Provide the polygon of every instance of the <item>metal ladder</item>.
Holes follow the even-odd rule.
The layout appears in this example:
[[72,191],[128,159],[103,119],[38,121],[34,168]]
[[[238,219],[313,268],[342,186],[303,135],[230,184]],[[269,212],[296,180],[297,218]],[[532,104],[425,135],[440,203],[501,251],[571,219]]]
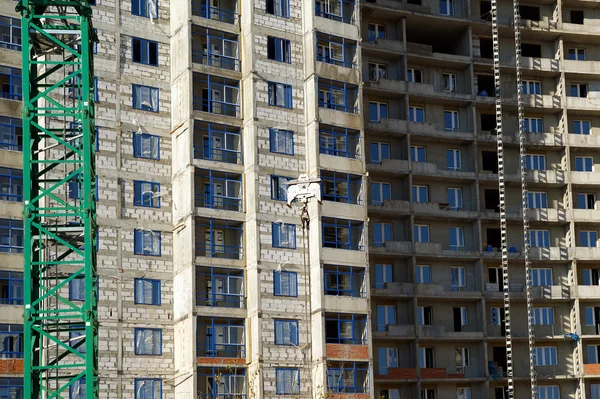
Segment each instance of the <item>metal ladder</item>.
[[522,77],[521,50],[521,38],[519,0],[513,0],[513,4],[515,47],[516,78],[517,88],[518,118],[518,126],[520,161],[522,212],[524,251],[523,250],[526,276],[526,287],[527,309],[529,361],[530,369],[530,383],[532,399],[538,398],[537,387],[537,382],[535,366],[536,362],[536,356],[534,324],[534,315],[532,291],[532,275],[530,253],[529,220],[528,215],[528,194],[526,160],[526,137],[524,127],[524,111]]
[[510,284],[508,268],[507,217],[506,216],[505,185],[503,147],[502,113],[501,92],[500,55],[497,0],[491,0],[493,48],[495,99],[498,169],[499,197],[500,225],[501,229],[501,248],[504,300],[506,352],[506,372],[508,380],[508,399],[514,399],[513,353],[511,327],[510,298]]

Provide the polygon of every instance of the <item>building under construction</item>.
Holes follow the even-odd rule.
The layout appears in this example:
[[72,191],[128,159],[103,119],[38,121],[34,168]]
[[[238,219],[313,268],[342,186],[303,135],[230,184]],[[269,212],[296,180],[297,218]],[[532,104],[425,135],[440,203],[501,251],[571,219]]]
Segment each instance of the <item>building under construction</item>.
[[[171,0],[91,1],[93,30],[99,41],[92,46],[96,183],[99,399],[225,399],[299,397],[343,399],[481,399],[536,398],[600,399],[600,212],[597,208],[600,180],[600,66],[600,9],[594,0],[533,0],[516,6],[511,1],[424,0]],[[23,142],[26,71],[23,67],[21,17],[11,0],[0,1],[0,399],[23,399],[29,347],[24,324],[24,255],[30,251],[23,222],[24,179]],[[303,173],[320,180],[321,202],[312,197],[306,207],[311,222],[302,224],[300,203],[287,207],[289,182]],[[72,304],[89,300],[81,279],[73,278],[61,290]],[[93,174],[85,177],[88,190],[74,179],[63,193],[71,201],[87,196]],[[84,378],[55,397],[89,399]],[[78,345],[82,331],[61,331],[65,343],[81,353],[91,347]]]

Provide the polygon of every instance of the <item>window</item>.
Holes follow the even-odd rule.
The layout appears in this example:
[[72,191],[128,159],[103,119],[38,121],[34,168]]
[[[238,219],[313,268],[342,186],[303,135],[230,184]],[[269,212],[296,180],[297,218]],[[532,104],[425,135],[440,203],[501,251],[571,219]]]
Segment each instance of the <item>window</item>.
[[408,82],[419,83],[423,83],[423,71],[419,69],[409,68],[407,70],[407,80]]
[[570,23],[575,24],[584,24],[584,11],[582,10],[570,10]]
[[134,288],[135,304],[156,305],[161,305],[161,281],[152,279],[143,279],[134,279]]
[[134,384],[135,386],[135,399],[162,399],[162,380],[158,379],[136,379]]
[[600,284],[600,269],[584,269],[583,272],[583,285],[595,285],[599,286]]
[[0,200],[20,202],[23,200],[23,171],[19,169],[4,168],[0,166]]
[[577,208],[580,209],[596,209],[596,199],[595,194],[585,193],[578,193],[577,196]]
[[75,278],[72,279],[69,283],[69,300],[74,301],[85,301],[85,278]]
[[22,84],[21,69],[13,68],[4,66],[0,66],[0,98],[12,100],[22,100]]
[[364,232],[363,230],[364,226],[362,222],[358,221],[344,219],[330,218],[322,218],[322,246],[326,248],[334,248],[348,250],[354,250],[363,251],[364,249],[363,236]]
[[569,48],[568,51],[568,60],[585,61],[585,49],[581,48]]
[[393,236],[392,227],[392,223],[374,223],[374,238],[373,243],[375,247],[382,247],[386,241],[392,241],[392,234]]
[[580,231],[579,234],[579,246],[582,247],[597,247],[597,242],[598,238],[597,235],[597,231]]
[[282,271],[274,271],[273,277],[274,279],[274,296],[281,296],[298,297],[298,289],[297,274],[296,272]]
[[415,279],[417,284],[431,284],[431,269],[430,265],[417,265],[415,270],[416,276],[415,274]]
[[292,224],[272,223],[272,243],[273,247],[277,248],[281,248],[296,249],[296,226]]
[[[380,392],[380,399],[401,399],[400,396],[400,390],[398,389],[381,389]],[[381,375],[381,370],[380,373]]]
[[411,122],[424,123],[425,121],[424,112],[424,108],[420,107],[415,107],[411,106],[410,108],[409,106],[409,121]]
[[5,16],[0,16],[0,48],[6,48],[12,50],[21,50],[21,21],[18,19]]
[[457,90],[457,75],[453,73],[442,73],[442,89],[443,91],[454,92]]
[[292,97],[292,86],[285,84],[272,82],[268,82],[268,101],[269,105],[279,107],[291,109],[293,104]]
[[147,86],[138,85],[134,84],[132,87],[132,107],[135,109],[154,112],[159,112],[159,89]]
[[398,348],[392,347],[378,347],[379,367],[379,374],[384,375],[388,374],[388,368],[394,368],[398,367]]
[[524,117],[524,131],[527,133],[543,133],[543,123],[541,118]]
[[131,12],[134,15],[140,16],[153,19],[158,19],[158,0],[132,0]]
[[600,345],[587,345],[587,349],[588,359],[586,364],[599,364],[600,362],[600,355],[599,357],[600,351]]
[[531,272],[532,274],[532,286],[552,286],[552,268],[532,268]]
[[391,200],[391,187],[390,183],[373,182],[371,186],[371,201],[372,205],[383,205],[384,202]]
[[457,388],[457,399],[471,399],[471,388]]
[[596,326],[596,309],[598,308],[590,307],[586,307],[585,310],[585,325],[590,326]]
[[386,283],[393,282],[393,268],[391,264],[376,264],[375,267],[376,284],[376,288],[380,289],[385,288]]
[[553,308],[549,307],[536,307],[532,310],[534,310],[533,324],[536,325],[554,325],[554,312]]
[[19,220],[4,219],[0,219],[0,252],[11,253],[23,253],[23,222]]
[[136,229],[134,232],[134,254],[138,255],[155,256],[161,256],[161,231],[141,230]]
[[419,363],[421,368],[433,368],[435,367],[434,356],[434,348],[425,348],[421,347],[420,349],[419,347]]
[[162,329],[136,328],[134,330],[134,335],[135,355],[162,355]]
[[362,176],[336,172],[332,172],[321,170],[321,185],[322,199],[328,201],[356,204],[362,204],[362,195],[363,197],[362,186],[363,182]]
[[326,377],[327,381],[327,391],[336,394],[369,393],[369,363],[350,362],[346,361],[344,362],[328,362],[327,367],[327,373]]
[[569,95],[572,97],[586,98],[588,93],[588,88],[587,84],[582,84],[578,83],[576,84],[571,84],[570,87],[570,91]]
[[23,305],[23,273],[21,272],[0,271],[0,304],[5,305]]
[[421,394],[420,399],[436,399],[436,393],[435,389],[431,388],[427,388],[425,389],[421,389]]
[[433,325],[433,308],[430,306],[420,306],[418,307],[417,318],[417,324],[420,325]]
[[280,62],[291,63],[291,47],[290,40],[278,38],[271,36],[267,36],[267,55],[268,59]]
[[[470,357],[469,348],[465,347],[456,347],[455,350],[455,362],[456,368],[458,373],[464,374],[466,367],[470,366]],[[470,392],[469,395],[470,398]],[[466,312],[466,308],[465,309]]]
[[298,320],[291,320],[277,319],[274,321],[275,329],[275,345],[298,346],[299,344]]
[[386,79],[387,77],[387,66],[384,64],[374,63],[370,63],[368,64],[369,68],[369,80],[377,82],[380,79]]
[[69,399],[85,399],[86,397],[86,382],[85,378],[81,378],[77,380],[70,386],[69,387]]
[[321,17],[345,23],[354,23],[354,13],[355,3],[350,0],[316,0],[315,5],[315,14]]
[[428,186],[414,185],[412,187],[412,194],[413,202],[419,202],[424,203],[428,202]]
[[356,114],[359,112],[359,95],[358,86],[344,82],[320,78],[318,80],[318,107],[323,108]]
[[575,157],[575,161],[576,171],[581,172],[592,172],[593,170],[594,160],[593,162],[593,157]]
[[3,149],[17,151],[21,151],[22,147],[22,121],[19,119],[0,116],[0,149]]
[[454,14],[453,4],[453,0],[440,0],[440,14],[448,16],[450,16]]
[[293,132],[289,130],[286,130],[274,128],[270,128],[270,151],[276,153],[291,155],[294,155],[294,147]]
[[550,247],[550,234],[549,230],[530,230],[530,243],[531,247],[543,247],[547,248]]
[[462,192],[462,188],[449,188],[447,189],[448,197],[448,203],[450,207],[450,210],[458,210],[463,208]]
[[558,365],[557,354],[557,347],[535,347],[536,354],[535,359],[535,366],[545,366]]
[[458,111],[451,110],[447,110],[445,111],[444,112],[444,125],[445,131],[451,132],[452,131],[456,131],[459,127],[459,118]]
[[545,155],[539,155],[527,154],[526,157],[526,169],[529,170],[546,170]]
[[450,249],[453,250],[459,250],[463,248],[464,246],[464,231],[462,227],[452,227],[449,229],[450,239]]
[[428,240],[430,239],[429,234],[429,226],[427,225],[415,225],[413,230],[414,240],[416,242],[420,242],[427,243],[431,242]]
[[371,163],[379,164],[385,159],[390,159],[390,143],[371,142],[370,146],[371,158]]
[[387,325],[396,325],[396,310],[395,306],[391,305],[377,305],[377,331],[387,331]]
[[283,395],[300,394],[300,373],[298,368],[276,368],[276,394]]
[[158,42],[142,39],[136,38],[132,38],[132,62],[139,63],[154,66],[158,66]]
[[536,95],[540,95],[541,93],[541,84],[539,81],[523,80],[522,83],[522,88],[523,94]]
[[160,208],[160,184],[156,183],[140,181],[134,181],[134,206],[151,207],[156,208]]
[[575,120],[573,124],[573,133],[575,134],[590,135],[591,133],[591,121],[589,121]]
[[548,208],[547,199],[547,193],[545,192],[528,192],[528,208],[531,209],[544,209]]
[[382,119],[388,118],[388,103],[373,102],[369,102],[370,118],[370,122],[381,122],[381,118]]
[[292,179],[286,177],[276,176],[271,175],[271,199],[275,200],[286,201],[287,199],[287,182]]
[[448,149],[447,151],[446,149],[447,161],[447,169],[452,170],[460,170],[461,168],[461,151],[457,149]]
[[426,147],[412,146],[410,148],[410,157],[412,162],[426,162]]
[[158,160],[160,159],[160,136],[142,133],[133,132],[133,153],[134,157],[147,159]]
[[319,139],[320,153],[348,158],[361,159],[360,132],[353,130],[330,126],[320,125],[319,130]]
[[379,39],[385,39],[386,37],[386,27],[383,25],[370,23],[369,25],[368,23],[368,32],[369,42],[375,43]]
[[465,267],[459,266],[454,266],[451,268],[452,288],[453,291],[462,290],[466,285],[466,272]]
[[290,18],[290,9],[289,0],[266,0],[266,12],[269,14],[285,18]]
[[23,325],[11,324],[0,324],[0,359],[19,359],[23,358],[23,350],[24,346],[23,335]]

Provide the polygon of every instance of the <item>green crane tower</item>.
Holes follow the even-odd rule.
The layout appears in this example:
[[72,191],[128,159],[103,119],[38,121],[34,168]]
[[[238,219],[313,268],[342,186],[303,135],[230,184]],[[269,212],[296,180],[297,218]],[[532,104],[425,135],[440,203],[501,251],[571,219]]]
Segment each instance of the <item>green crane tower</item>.
[[70,392],[87,399],[98,399],[98,323],[97,318],[98,282],[96,266],[96,198],[93,58],[94,32],[91,21],[92,11],[87,1],[39,0],[20,0],[16,8],[22,17],[23,148],[24,228],[24,394],[27,399],[69,398]]

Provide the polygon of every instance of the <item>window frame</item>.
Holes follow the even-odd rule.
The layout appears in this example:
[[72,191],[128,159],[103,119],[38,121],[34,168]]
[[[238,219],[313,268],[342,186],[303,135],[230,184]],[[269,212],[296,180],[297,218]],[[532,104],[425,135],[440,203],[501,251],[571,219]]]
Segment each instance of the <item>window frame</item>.
[[[280,346],[299,346],[299,321],[296,319],[284,319],[274,318],[274,344]],[[284,324],[288,325],[287,329],[290,333],[288,341],[290,342],[286,342],[285,336],[279,336],[278,329],[278,325],[281,325],[281,333],[284,333]],[[295,331],[291,329],[292,326],[295,330]],[[292,335],[293,331],[296,334]]]
[[291,48],[291,40],[268,35],[267,38],[267,59],[273,61],[285,63],[290,64],[292,63]]
[[[296,395],[300,394],[300,368],[284,367],[275,367],[276,379],[276,395]],[[291,379],[291,383],[292,391],[288,392],[287,390],[286,381],[287,377]],[[286,377],[287,371],[291,374]],[[296,374],[295,378],[291,373],[295,373]],[[284,380],[280,382],[280,376]],[[294,384],[294,377],[296,381]],[[279,389],[283,387],[283,390]],[[296,389],[293,388],[295,385]]]
[[[159,16],[158,11],[158,0],[132,0],[131,7],[131,11],[132,15],[138,16],[151,19],[158,19]],[[154,6],[155,10],[155,14],[153,17],[151,12],[151,8],[148,6],[155,2]],[[142,2],[146,2],[146,12],[144,15],[143,11],[144,7]]]
[[[275,128],[269,128],[270,152],[280,154],[289,155],[294,156],[294,132],[290,130]],[[281,149],[279,144],[281,139],[283,139],[283,149]],[[279,137],[279,133],[283,135],[283,137]]]
[[[138,305],[161,306],[162,298],[162,284],[161,280],[157,279],[141,278],[134,278],[134,304]],[[144,286],[140,287],[138,283],[144,283],[147,282],[151,284],[151,298],[148,304],[144,290]],[[138,295],[138,289],[141,288],[142,292]]]
[[[271,81],[267,81],[268,91],[268,105],[275,107],[289,109],[293,109],[293,90],[292,85]],[[279,89],[283,90],[283,98],[278,97]],[[279,100],[283,101],[282,105]]]
[[[134,395],[134,399],[162,399],[162,379],[152,378],[135,378],[134,381],[134,387],[135,391]],[[152,381],[152,393],[151,397],[147,397],[145,394],[142,396],[138,396],[139,388],[139,384],[143,383],[147,383]],[[158,398],[154,396],[156,387],[155,386],[156,383],[159,383],[159,394]]]
[[[133,157],[141,159],[160,160],[160,136],[146,133],[133,132]],[[147,156],[144,155],[144,147],[149,144],[144,144],[145,140],[150,140],[150,146],[154,147],[152,141],[156,140],[156,156],[153,155]]]
[[[273,273],[273,295],[281,297],[299,297],[298,288],[298,273],[293,271],[275,270]],[[287,292],[284,288],[282,277],[287,276],[287,283],[288,285]]]
[[[155,87],[137,84],[132,84],[132,109],[156,113],[160,113],[160,92],[159,88]],[[148,90],[148,95],[150,98],[154,97],[154,93],[156,93],[156,108],[152,108],[152,103],[149,108],[147,105],[143,105],[143,99],[140,103],[139,107],[136,105],[138,96],[144,97],[143,90]],[[139,93],[136,91],[139,89]]]
[[[163,340],[163,333],[162,329],[158,328],[136,327],[134,330],[134,351],[135,355],[140,356],[162,356],[163,350],[162,346]],[[139,351],[137,341],[138,337],[138,333],[148,332],[149,331],[153,333],[158,333],[158,339],[159,343],[158,345],[159,349],[159,353],[146,353],[141,347]]]
[[[273,248],[296,249],[296,242],[297,238],[296,233],[296,224],[280,223],[272,222],[272,244]],[[287,235],[288,244],[284,246],[282,239],[283,235]],[[293,241],[291,240],[291,236],[293,236]]]
[[[159,209],[161,206],[161,198],[160,183],[145,181],[135,180],[133,181],[134,189],[134,206]],[[145,186],[149,185],[150,190],[142,191]],[[146,197],[149,192],[151,194],[149,203]]]
[[265,11],[267,14],[277,16],[283,18],[290,19],[290,4],[289,0],[266,0],[266,5]]
[[[159,45],[157,41],[153,41],[135,37],[131,37],[132,43],[131,42],[132,50],[131,61],[134,63],[151,66],[158,66],[159,60]],[[151,46],[156,46],[156,62],[154,63],[150,62],[151,56]],[[136,61],[135,56],[134,49],[136,45],[136,41],[139,45],[140,59]],[[144,57],[144,48],[146,51],[146,57]],[[144,61],[144,58],[147,58],[147,61]]]

